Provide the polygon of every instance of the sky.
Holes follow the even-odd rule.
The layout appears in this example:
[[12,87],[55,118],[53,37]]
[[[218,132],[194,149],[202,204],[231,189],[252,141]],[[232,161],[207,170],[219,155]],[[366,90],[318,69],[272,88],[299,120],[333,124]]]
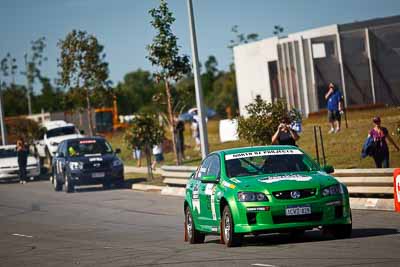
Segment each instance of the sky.
[[[124,74],[139,69],[154,71],[154,69],[146,58],[147,53],[146,46],[151,43],[155,33],[150,24],[151,18],[147,11],[158,5],[159,0],[0,0],[0,59],[9,52],[16,58],[20,71],[23,65],[23,55],[30,51],[30,41],[45,36],[47,45],[45,55],[49,60],[42,65],[42,73],[52,80],[58,77],[57,60],[60,53],[57,43],[67,35],[72,29],[83,30],[95,35],[104,47],[109,68],[111,81],[115,84],[123,80]],[[286,34],[322,26],[345,23],[400,14],[400,0],[245,0],[193,0],[200,61],[204,62],[210,54],[217,58],[219,68],[226,70],[232,61],[232,53],[227,47],[234,34],[230,31],[233,25],[239,25],[239,31],[245,33],[258,33],[261,39],[271,37],[274,25],[283,25]],[[181,52],[191,57],[190,38],[186,0],[168,0],[169,6],[176,19],[173,30],[179,39],[178,43],[181,47]],[[24,77],[19,75],[16,82],[25,83]]]

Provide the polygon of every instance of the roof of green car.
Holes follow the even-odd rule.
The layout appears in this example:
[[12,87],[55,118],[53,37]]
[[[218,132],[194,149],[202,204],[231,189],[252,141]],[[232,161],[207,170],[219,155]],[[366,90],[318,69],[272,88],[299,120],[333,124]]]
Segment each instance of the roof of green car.
[[250,152],[264,150],[282,150],[293,149],[300,150],[299,148],[295,146],[283,145],[270,145],[268,146],[256,146],[242,147],[227,149],[216,151],[213,153],[226,154],[233,154],[237,153]]

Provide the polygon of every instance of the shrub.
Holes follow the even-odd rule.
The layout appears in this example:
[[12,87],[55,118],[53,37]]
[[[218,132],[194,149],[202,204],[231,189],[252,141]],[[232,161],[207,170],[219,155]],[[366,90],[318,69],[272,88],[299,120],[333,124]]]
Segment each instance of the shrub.
[[291,121],[301,121],[301,114],[296,110],[292,110],[288,113],[287,105],[285,101],[280,100],[274,103],[269,103],[263,100],[258,96],[254,101],[245,107],[248,115],[246,116],[240,116],[238,119],[238,132],[239,138],[244,139],[252,145],[267,145],[271,144],[271,139],[283,117],[289,117]]

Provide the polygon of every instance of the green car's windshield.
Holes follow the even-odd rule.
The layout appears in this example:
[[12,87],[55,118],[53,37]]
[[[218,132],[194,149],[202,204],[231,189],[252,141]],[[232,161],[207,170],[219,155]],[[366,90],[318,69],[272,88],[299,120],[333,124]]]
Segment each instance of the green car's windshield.
[[[268,153],[268,151],[244,153],[236,157],[232,157],[232,155],[227,155],[225,159],[226,170],[228,177],[253,176],[253,175],[270,174],[290,172],[299,172],[318,171],[319,169],[316,163],[305,154],[298,150],[292,150],[296,152],[290,154],[280,153]],[[260,153],[261,155],[256,155]]]

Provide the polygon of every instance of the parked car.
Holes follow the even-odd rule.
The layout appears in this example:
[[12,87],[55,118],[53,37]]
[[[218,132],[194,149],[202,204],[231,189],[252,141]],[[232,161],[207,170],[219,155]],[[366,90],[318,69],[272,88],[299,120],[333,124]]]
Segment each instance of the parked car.
[[57,149],[59,144],[63,141],[69,139],[82,137],[82,135],[79,131],[74,124],[70,123],[60,120],[54,121],[48,121],[43,123],[43,127],[44,129],[42,138],[35,143],[38,154],[40,158],[45,160],[47,164],[51,167],[52,159]]
[[345,238],[350,236],[352,231],[352,219],[348,191],[346,186],[327,173],[333,172],[333,167],[327,166],[322,168],[316,163],[302,150],[293,146],[261,146],[222,150],[211,153],[203,161],[187,183],[184,205],[185,217],[185,240],[191,243],[203,243],[206,234],[219,234],[222,242],[229,246],[240,245],[243,235],[276,232],[288,232],[296,236],[303,234],[305,230],[316,228],[322,229],[337,238]]
[[[19,169],[17,156],[16,145],[7,145],[5,146],[0,146],[0,179],[14,179],[19,177]],[[40,174],[40,164],[38,159],[30,155],[29,154],[27,161],[27,177],[30,178],[30,177],[37,178]]]
[[110,144],[102,137],[90,137],[85,138],[77,138],[65,140],[60,143],[53,159],[52,169],[53,183],[55,191],[60,191],[64,186],[64,191],[69,193],[74,191],[75,186],[86,185],[102,184],[104,188],[109,188],[112,184],[117,185],[122,185],[124,181],[124,168],[123,163],[117,155],[120,151],[119,149],[113,150]]

